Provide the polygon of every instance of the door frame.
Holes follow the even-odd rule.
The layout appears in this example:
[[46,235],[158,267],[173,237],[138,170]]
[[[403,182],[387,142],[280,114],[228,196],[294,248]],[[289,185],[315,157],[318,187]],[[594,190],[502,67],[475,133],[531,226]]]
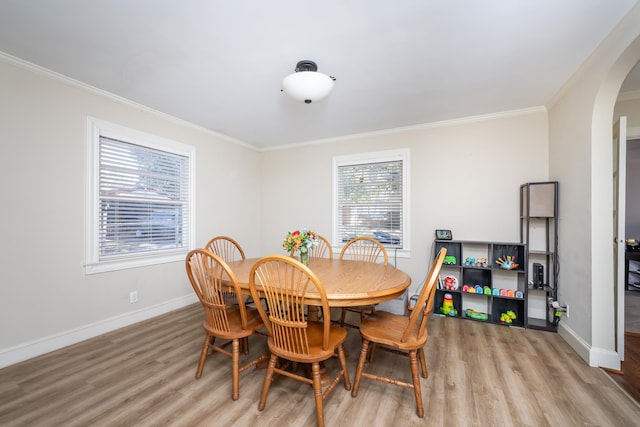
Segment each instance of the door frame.
[[[625,325],[624,317],[625,291],[626,286],[622,286],[622,298],[616,298],[615,302],[616,306],[615,313],[620,313],[620,309],[622,312],[622,316],[616,316],[616,331],[622,331],[622,335],[624,335]],[[640,127],[626,127],[626,141],[635,140],[640,139]],[[618,257],[617,263],[614,267],[614,278],[615,276],[615,271],[625,270],[625,257]],[[624,360],[624,347],[623,340],[621,348],[615,348],[618,353],[620,360]],[[622,204],[625,209],[626,207],[626,200],[624,200]],[[617,282],[615,286],[619,286]],[[622,303],[622,307],[618,306]],[[623,177],[618,178],[623,180]],[[624,178],[626,180],[626,173]],[[614,142],[612,139],[612,145]],[[622,244],[626,244],[624,241]]]

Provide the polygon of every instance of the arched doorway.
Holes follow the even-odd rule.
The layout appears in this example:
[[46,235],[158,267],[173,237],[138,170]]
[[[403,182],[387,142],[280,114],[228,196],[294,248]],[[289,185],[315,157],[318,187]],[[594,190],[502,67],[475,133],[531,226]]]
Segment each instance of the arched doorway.
[[571,304],[571,315],[560,323],[558,332],[577,353],[592,366],[620,369],[620,358],[616,348],[616,311],[613,252],[612,244],[614,235],[612,215],[613,195],[612,129],[614,121],[614,110],[619,91],[625,78],[640,58],[640,5],[636,5],[604,41],[572,78],[549,106],[549,179],[559,180],[561,186],[560,203],[560,300]]
[[[594,104],[593,127],[593,141],[611,141],[611,144],[603,144],[609,153],[614,153],[613,140],[611,134],[613,123],[617,121],[620,115],[616,112],[615,108],[620,90],[627,77],[636,78],[634,68],[640,61],[640,37],[637,37],[613,64],[599,90]],[[624,277],[618,278],[616,272],[624,269],[624,257],[619,258],[614,255],[610,274],[611,280],[600,283],[595,279],[592,284],[594,295],[603,291],[602,286],[606,287],[605,292],[612,292],[614,296],[613,327],[606,332],[598,329],[594,324],[594,340],[597,333],[609,333],[609,339],[613,337],[615,352],[619,361],[624,359]],[[593,164],[594,169],[593,176],[597,176],[597,170],[612,170],[613,164],[612,158],[608,156],[598,156],[596,145],[592,144],[594,151],[591,156],[599,160]],[[599,254],[605,256],[604,252],[611,247],[604,244],[604,250],[594,244],[593,251],[596,260]],[[617,236],[611,235],[609,241],[620,242],[624,245],[623,236]],[[605,126],[609,134],[609,138],[604,138]],[[611,185],[613,194],[617,190]],[[612,368],[619,369],[619,365]],[[614,94],[616,99],[611,99]],[[609,255],[613,252],[609,250]]]

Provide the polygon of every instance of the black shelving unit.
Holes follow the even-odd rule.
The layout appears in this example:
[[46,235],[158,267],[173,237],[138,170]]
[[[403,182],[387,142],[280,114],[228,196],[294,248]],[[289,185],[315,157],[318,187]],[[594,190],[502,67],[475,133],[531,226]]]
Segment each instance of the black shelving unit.
[[558,279],[559,272],[558,251],[558,182],[554,181],[526,183],[520,186],[520,242],[527,245],[527,253],[528,265],[525,274],[527,304],[526,309],[526,327],[552,331],[557,331],[557,319],[555,315],[556,310],[551,306],[551,301],[557,301],[559,284]]
[[[447,256],[455,257],[455,262],[446,259],[442,267],[434,302],[434,312],[439,314],[446,295],[450,295],[457,313],[454,317],[507,325],[524,327],[526,323],[526,284],[527,254],[526,245],[521,243],[441,240],[435,240],[435,254],[443,247],[447,249]],[[512,256],[518,266],[513,269],[504,269],[495,261]],[[457,289],[446,289],[445,281],[446,277],[456,277]],[[511,310],[516,316],[510,323],[501,322],[501,315]],[[464,313],[469,309],[485,314],[487,319],[480,320]],[[465,286],[480,290],[480,292],[467,292],[463,290]],[[469,263],[472,258],[475,263]]]

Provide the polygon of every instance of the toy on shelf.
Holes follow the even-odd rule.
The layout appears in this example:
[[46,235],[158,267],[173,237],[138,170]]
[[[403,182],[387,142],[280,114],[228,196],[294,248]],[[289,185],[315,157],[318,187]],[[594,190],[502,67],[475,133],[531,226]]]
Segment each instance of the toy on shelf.
[[476,258],[470,257],[466,257],[464,265],[467,266],[475,266],[476,264]]
[[446,255],[443,260],[443,264],[448,265],[455,265],[457,262],[457,258],[454,256]]
[[443,303],[442,307],[440,309],[440,313],[446,315],[451,316],[455,316],[457,315],[457,311],[454,306],[452,295],[448,293],[447,292],[444,296]]
[[484,267],[484,268],[488,267],[488,265],[487,258],[477,258],[476,261],[475,265],[478,267]]
[[496,264],[500,265],[501,270],[502,269],[511,270],[515,269],[519,267],[519,264],[515,263],[515,256],[507,256],[504,258],[501,257],[496,260]]
[[500,322],[509,325],[517,318],[516,314],[513,311],[509,310],[506,312],[501,314],[500,318]]
[[488,320],[488,315],[489,314],[480,312],[470,309],[466,309],[465,311],[464,309],[465,316],[472,319],[485,321]]
[[444,289],[449,290],[457,290],[459,286],[458,284],[458,280],[456,277],[452,276],[446,276],[444,279]]

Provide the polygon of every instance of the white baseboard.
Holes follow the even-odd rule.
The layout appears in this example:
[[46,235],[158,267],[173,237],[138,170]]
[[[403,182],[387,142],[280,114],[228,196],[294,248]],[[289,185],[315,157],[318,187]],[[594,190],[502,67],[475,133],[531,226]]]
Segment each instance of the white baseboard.
[[603,349],[592,347],[590,354],[590,366],[598,367],[602,368],[606,368],[619,371],[621,368],[621,360],[619,354],[615,351]]
[[564,323],[560,323],[558,329],[558,333],[589,366],[607,368],[616,370],[620,370],[620,358],[617,352],[609,350],[593,347],[585,341],[572,329]]
[[178,309],[197,302],[197,298],[195,294],[181,297],[142,309],[130,312],[60,333],[4,349],[0,349],[0,368],[24,361],[41,355],[97,336],[168,312]]

